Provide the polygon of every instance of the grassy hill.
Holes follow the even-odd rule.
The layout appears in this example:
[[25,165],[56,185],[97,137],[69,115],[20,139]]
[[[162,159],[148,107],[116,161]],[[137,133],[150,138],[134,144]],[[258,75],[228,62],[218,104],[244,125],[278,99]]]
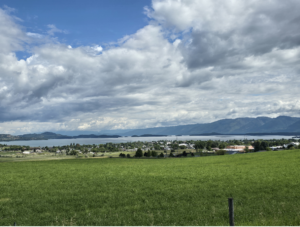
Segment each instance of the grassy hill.
[[299,191],[300,185],[299,174],[300,150],[289,150],[208,157],[187,158],[149,159],[94,159],[14,162],[0,162],[0,225],[11,225],[15,222],[19,225],[228,225],[228,198],[233,196],[235,209],[235,225],[300,225],[300,196]]

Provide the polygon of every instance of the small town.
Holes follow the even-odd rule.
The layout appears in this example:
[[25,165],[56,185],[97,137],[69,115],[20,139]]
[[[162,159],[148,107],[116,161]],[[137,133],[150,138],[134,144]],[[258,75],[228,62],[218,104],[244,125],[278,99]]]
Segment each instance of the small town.
[[0,144],[0,154],[2,153],[1,157],[17,157],[23,158],[36,155],[49,154],[52,156],[64,156],[89,157],[137,157],[135,153],[139,150],[143,153],[145,157],[172,157],[193,156],[198,157],[204,155],[222,155],[239,154],[251,152],[257,152],[277,150],[294,149],[299,148],[299,143],[297,139],[283,139],[279,140],[239,140],[217,141],[210,140],[204,141],[195,141],[191,140],[185,141],[176,140],[172,141],[165,140],[146,142],[136,141],[138,142],[116,143],[112,143],[87,145],[83,145],[72,143],[66,146],[40,147],[36,147]]

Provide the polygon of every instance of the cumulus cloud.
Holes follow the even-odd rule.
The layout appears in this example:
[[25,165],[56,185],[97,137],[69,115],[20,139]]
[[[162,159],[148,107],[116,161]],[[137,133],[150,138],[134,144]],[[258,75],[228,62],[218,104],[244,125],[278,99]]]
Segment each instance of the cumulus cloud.
[[[298,27],[300,18],[297,11],[300,5],[298,1],[289,0],[284,2],[278,0],[264,1],[247,1],[189,0],[183,1],[153,0],[152,7],[146,8],[146,13],[151,20],[148,25],[130,35],[123,37],[113,46],[108,46],[104,49],[98,44],[87,46],[74,47],[57,42],[53,42],[40,34],[28,32],[18,25],[17,21],[5,11],[0,9],[0,92],[0,127],[8,133],[59,130],[92,130],[138,128],[209,122],[225,118],[268,116],[273,117],[280,115],[299,116],[300,104],[295,97],[300,95],[298,90],[299,84],[300,33]],[[32,56],[23,60],[16,59],[15,51],[22,50],[29,38],[45,40],[31,47]],[[65,32],[50,24],[48,34],[52,36],[57,32]]]

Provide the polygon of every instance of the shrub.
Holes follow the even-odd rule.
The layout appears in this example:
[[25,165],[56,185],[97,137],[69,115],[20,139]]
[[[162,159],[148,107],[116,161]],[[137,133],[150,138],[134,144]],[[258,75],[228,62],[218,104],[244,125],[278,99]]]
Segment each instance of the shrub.
[[191,156],[194,157],[195,156],[194,153],[191,152]]
[[169,157],[174,157],[176,156],[172,153],[170,153]]
[[267,146],[266,151],[271,151],[272,149],[268,147]]
[[78,155],[78,151],[76,150],[72,150],[68,152],[67,155]]
[[161,151],[161,155],[160,153],[159,157],[164,157],[164,155]]
[[219,150],[216,150],[216,154],[219,155],[225,155],[226,151],[227,150],[221,150],[223,149]]
[[127,154],[127,158],[131,158],[130,154]]
[[185,157],[187,156],[187,155],[186,151],[185,151],[181,154]]

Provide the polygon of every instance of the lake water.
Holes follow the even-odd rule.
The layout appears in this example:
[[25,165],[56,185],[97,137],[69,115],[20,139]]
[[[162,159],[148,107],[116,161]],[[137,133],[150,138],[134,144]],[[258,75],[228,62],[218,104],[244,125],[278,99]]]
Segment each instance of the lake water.
[[293,136],[281,136],[273,135],[261,136],[227,135],[221,135],[217,136],[181,136],[151,137],[131,137],[109,138],[89,138],[67,139],[60,139],[40,140],[18,141],[4,142],[0,142],[1,144],[14,145],[21,145],[35,147],[42,147],[49,146],[47,147],[57,146],[70,145],[70,143],[77,143],[82,145],[103,144],[111,142],[112,143],[123,143],[137,141],[147,141],[172,140],[170,141],[177,140],[182,140],[180,141],[189,140],[219,140],[223,141],[236,139],[237,140],[241,140],[246,139],[250,140],[263,139],[291,139]]

